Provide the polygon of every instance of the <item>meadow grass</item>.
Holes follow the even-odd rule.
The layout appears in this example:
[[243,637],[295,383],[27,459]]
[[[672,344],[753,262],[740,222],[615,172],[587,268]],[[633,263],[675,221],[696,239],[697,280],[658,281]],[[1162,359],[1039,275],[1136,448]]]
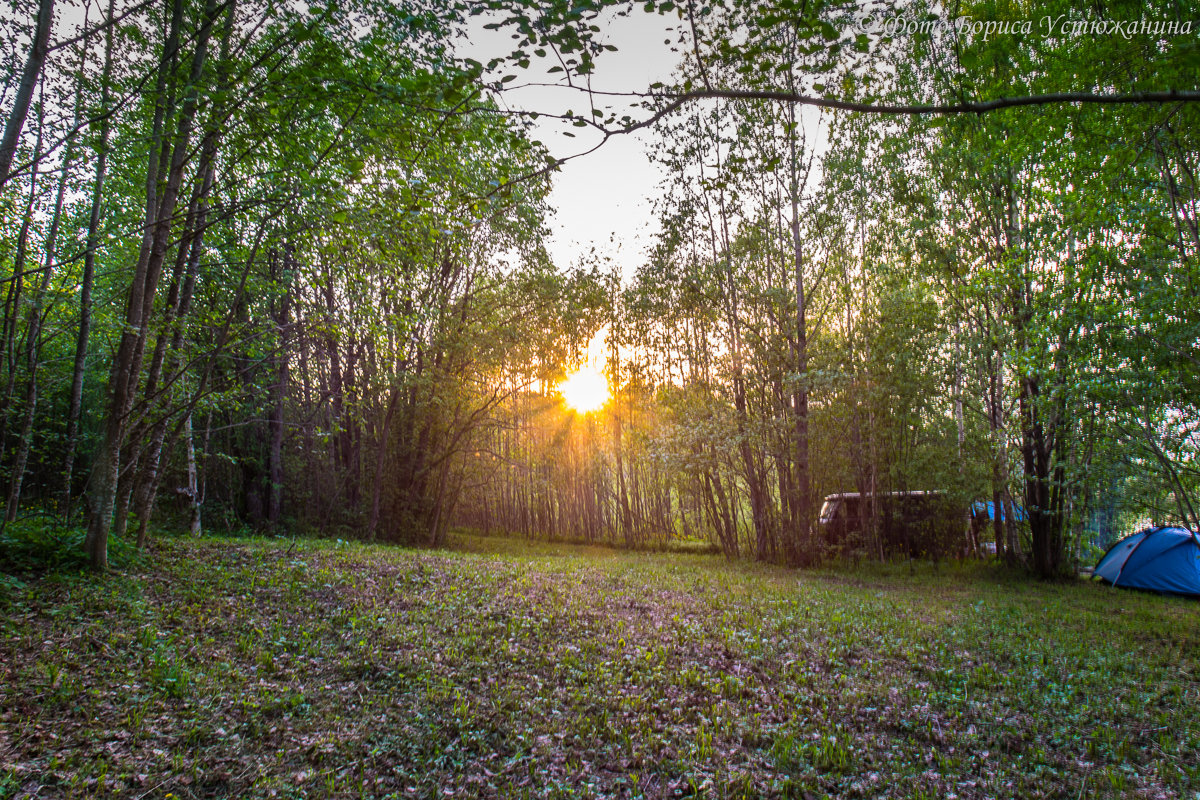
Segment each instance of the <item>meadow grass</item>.
[[1084,582],[1039,583],[989,565],[881,565],[794,571],[706,555],[639,553],[458,534],[450,550],[424,551],[316,540],[161,540],[150,557],[102,578],[64,569],[12,583],[0,632],[0,797],[783,797],[1200,797],[1200,603],[1126,592]]

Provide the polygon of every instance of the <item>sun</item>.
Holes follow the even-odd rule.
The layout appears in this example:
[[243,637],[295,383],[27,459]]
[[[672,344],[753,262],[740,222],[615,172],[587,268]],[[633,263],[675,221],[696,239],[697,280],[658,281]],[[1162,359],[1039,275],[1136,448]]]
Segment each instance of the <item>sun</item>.
[[558,388],[568,406],[581,413],[590,413],[603,407],[610,397],[610,392],[607,380],[603,374],[594,368],[586,367],[568,375]]

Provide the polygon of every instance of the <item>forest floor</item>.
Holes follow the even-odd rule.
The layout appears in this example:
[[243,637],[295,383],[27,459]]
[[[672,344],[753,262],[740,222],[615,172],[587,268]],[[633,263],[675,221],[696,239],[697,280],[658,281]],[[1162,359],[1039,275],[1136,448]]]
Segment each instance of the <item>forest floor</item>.
[[65,570],[11,582],[0,615],[0,797],[753,797],[1200,797],[1200,604],[1087,585],[1034,583],[985,565],[898,565],[796,572],[701,555],[650,554],[459,535],[452,551],[421,551],[304,540],[162,540],[147,559],[103,578]]

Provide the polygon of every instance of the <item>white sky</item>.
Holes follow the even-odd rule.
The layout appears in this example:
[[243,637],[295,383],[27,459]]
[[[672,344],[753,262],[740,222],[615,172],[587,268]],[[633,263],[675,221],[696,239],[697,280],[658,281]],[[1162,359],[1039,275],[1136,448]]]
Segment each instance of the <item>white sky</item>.
[[[560,269],[593,259],[591,254],[617,264],[626,280],[635,272],[659,227],[651,206],[663,176],[645,154],[655,141],[652,128],[614,137],[597,151],[567,162],[552,178],[549,252]],[[618,48],[616,52],[603,52],[598,58],[590,87],[597,91],[643,91],[656,81],[668,82],[682,56],[664,40],[677,40],[680,21],[675,14],[645,13],[637,6],[624,18],[610,11],[593,21],[602,29],[597,38]],[[501,101],[510,108],[548,112],[587,111],[586,95],[571,88],[526,83],[554,84],[563,77],[545,72],[558,61],[547,58],[536,61],[505,89]],[[546,144],[552,156],[563,158],[589,149],[599,142],[600,135],[588,129],[574,128],[562,121],[544,118],[536,123],[532,134]],[[514,46],[510,30],[488,31],[482,27],[490,19],[478,16],[471,27],[468,42],[458,53],[485,63],[493,57],[507,56]],[[82,23],[82,8],[61,4],[56,15],[60,35]],[[636,108],[631,115],[642,118],[646,112]],[[563,132],[576,133],[576,138],[564,137]],[[626,110],[613,98],[614,108]]]
[[[615,137],[594,153],[567,162],[553,178],[550,206],[555,212],[549,221],[552,234],[548,247],[555,264],[562,269],[590,258],[591,251],[616,263],[626,278],[632,276],[657,229],[650,203],[662,176],[645,154],[654,137],[652,131],[647,130]],[[609,12],[593,22],[603,30],[597,37],[619,49],[599,55],[590,87],[598,91],[643,91],[656,81],[668,81],[680,58],[663,40],[673,38],[669,26],[680,24],[677,16],[645,13],[638,8],[624,18]],[[522,86],[527,82],[557,83],[563,76],[545,73],[557,61],[537,60],[504,92],[501,101],[510,108],[561,113],[569,109],[586,112],[586,97],[575,89],[546,86]],[[599,134],[555,120],[545,119],[537,121],[532,135],[544,142],[553,156],[560,158],[587,150],[599,142]],[[486,63],[493,57],[508,56],[514,45],[510,31],[486,31],[482,27],[489,19],[478,17],[469,34],[470,41],[458,54]],[[71,33],[83,20],[83,10],[75,4],[57,4],[55,40]],[[92,24],[102,15],[93,9]],[[562,135],[563,130],[576,134],[575,139]]]
[[[613,137],[597,151],[568,162],[554,176],[549,202],[555,213],[549,221],[552,234],[547,246],[557,266],[566,267],[591,258],[592,251],[618,265],[626,279],[634,273],[658,228],[650,205],[662,176],[645,154],[654,139],[652,130]],[[673,37],[668,27],[679,22],[676,17],[635,12],[624,18],[609,14],[594,22],[603,29],[599,37],[619,50],[598,56],[590,87],[596,91],[645,91],[653,82],[668,81],[680,58],[663,40]],[[563,76],[545,74],[557,61],[537,60],[503,94],[501,101],[510,108],[554,113],[587,111],[587,96],[573,89],[528,83],[554,83]],[[600,141],[600,134],[545,117],[536,121],[533,133],[557,159],[588,150]],[[485,63],[492,57],[507,56],[514,44],[509,32],[483,31],[481,21],[470,32],[470,44],[459,53]],[[576,134],[575,139],[563,135],[564,131]]]
[[[651,207],[665,175],[648,159],[647,150],[656,144],[652,127],[610,138],[600,149],[567,162],[554,176],[549,202],[554,214],[549,221],[552,234],[547,246],[558,268],[584,263],[615,264],[626,282],[634,276],[660,227]],[[591,82],[591,90],[614,92],[646,91],[654,82],[671,83],[672,74],[684,56],[671,48],[678,37],[678,16],[643,13],[636,5],[627,17],[607,13],[594,23],[601,28],[600,40],[619,49],[599,55]],[[557,60],[534,60],[503,92],[501,102],[511,109],[547,113],[588,112],[587,95],[569,87],[544,85],[557,83],[563,75],[545,73]],[[536,121],[532,137],[542,140],[553,157],[562,158],[589,150],[602,140],[600,134],[559,121],[545,118]],[[469,42],[458,54],[486,64],[491,58],[507,56],[514,46],[510,31],[487,31],[482,26],[489,20],[479,17],[469,32]],[[607,365],[607,325],[594,335],[579,359],[583,372],[601,374]],[[820,150],[825,148],[825,132],[816,109],[801,109],[804,126]],[[619,98],[610,98],[619,117],[626,112],[636,119],[646,118],[646,110],[626,108]],[[575,134],[575,139],[563,135],[563,131]]]

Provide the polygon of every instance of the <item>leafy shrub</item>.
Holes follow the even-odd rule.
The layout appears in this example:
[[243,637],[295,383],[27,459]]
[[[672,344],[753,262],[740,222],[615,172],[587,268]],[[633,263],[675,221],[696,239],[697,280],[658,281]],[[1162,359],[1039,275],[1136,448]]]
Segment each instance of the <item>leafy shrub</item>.
[[14,576],[4,574],[0,572],[0,611],[9,609],[14,603],[25,587],[25,583]]
[[45,518],[9,522],[0,533],[0,563],[4,563],[4,570],[11,573],[48,570],[66,567],[83,567],[86,562],[83,550],[84,531],[80,528],[69,527]]
[[[11,575],[50,571],[84,569],[88,563],[83,547],[86,531],[82,527],[66,525],[47,515],[18,520],[4,526],[0,533],[0,571]],[[110,537],[108,546],[110,564],[119,567],[135,563],[140,557],[133,541]]]

